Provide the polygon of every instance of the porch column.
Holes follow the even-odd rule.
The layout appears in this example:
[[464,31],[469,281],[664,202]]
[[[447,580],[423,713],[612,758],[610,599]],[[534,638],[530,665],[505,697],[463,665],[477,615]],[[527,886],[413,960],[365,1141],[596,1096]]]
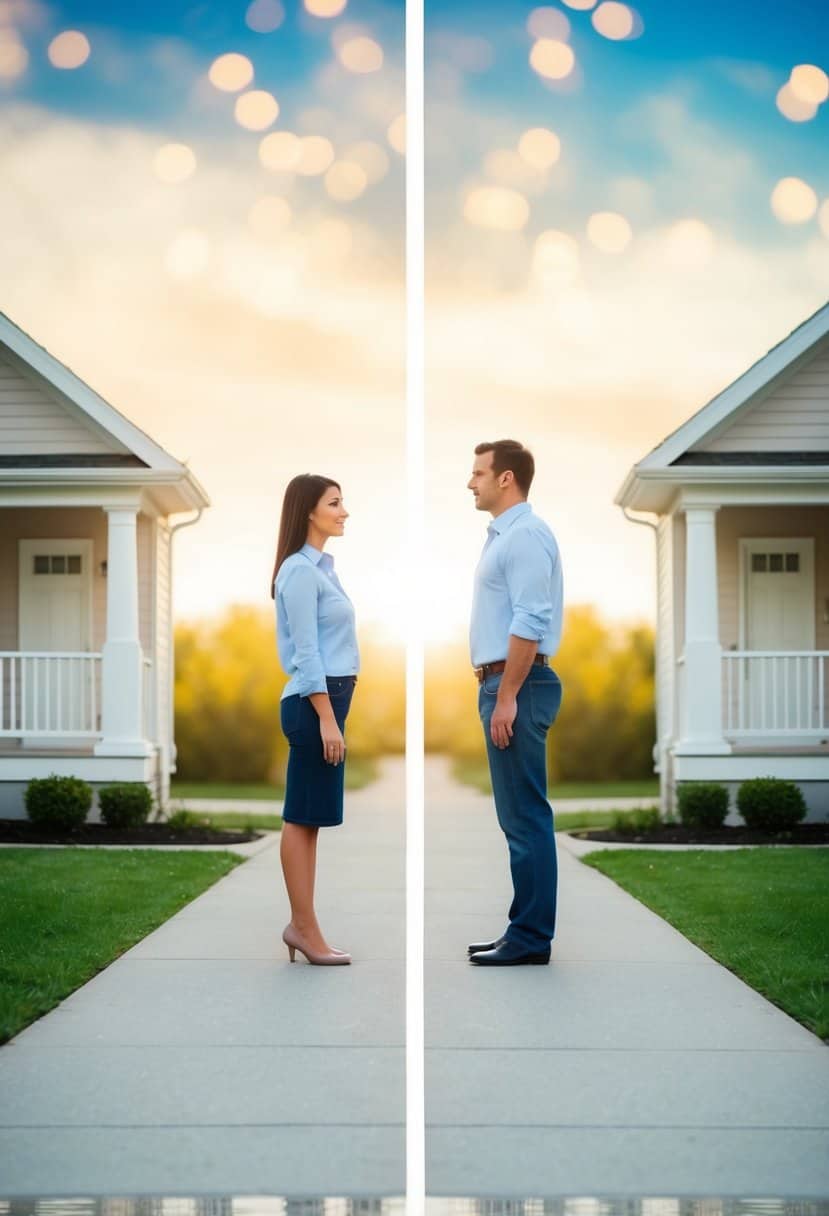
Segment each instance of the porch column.
[[138,621],[137,508],[106,508],[108,522],[106,639],[102,649],[101,698],[103,738],[95,744],[95,755],[151,755],[152,747],[143,738],[143,657],[139,638]]
[[719,639],[716,552],[716,507],[686,507],[684,692],[685,696],[684,728],[676,752],[680,754],[731,753],[722,736],[722,650]]

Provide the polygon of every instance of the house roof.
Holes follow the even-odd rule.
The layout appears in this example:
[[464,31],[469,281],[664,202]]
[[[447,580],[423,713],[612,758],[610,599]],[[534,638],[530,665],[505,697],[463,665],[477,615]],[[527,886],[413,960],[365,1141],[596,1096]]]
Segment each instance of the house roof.
[[[208,506],[210,499],[185,462],[180,462],[96,392],[70,369],[12,321],[6,314],[0,312],[0,346],[23,375],[38,382],[55,402],[90,434],[90,452],[45,451],[0,453],[0,485],[41,485],[45,483],[126,485],[144,488],[166,515]],[[101,451],[102,446],[111,447],[112,451]]]
[[702,468],[708,470],[712,481],[727,479],[738,466],[743,479],[748,468],[761,476],[764,470],[796,469],[801,473],[811,469],[826,469],[826,453],[795,451],[762,453],[734,451],[728,452],[690,450],[719,435],[801,364],[807,362],[817,346],[829,333],[829,305],[828,301],[675,430],[632,467],[614,499],[617,504],[647,510],[662,510],[679,485],[684,484],[688,469],[693,468],[695,483]]

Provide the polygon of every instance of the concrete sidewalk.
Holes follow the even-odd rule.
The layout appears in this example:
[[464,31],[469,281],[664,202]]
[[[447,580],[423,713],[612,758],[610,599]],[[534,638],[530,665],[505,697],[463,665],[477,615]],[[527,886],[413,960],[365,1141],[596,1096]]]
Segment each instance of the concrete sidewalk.
[[558,928],[549,967],[476,968],[466,960],[466,943],[501,935],[512,893],[506,845],[489,798],[449,783],[445,764],[429,760],[427,767],[426,946],[426,1047],[427,1192],[431,1197],[468,1195],[510,1197],[613,1196],[827,1197],[829,1187],[829,1048],[604,876],[580,863],[565,834],[558,834],[559,878]]
[[0,1196],[113,1195],[402,1195],[405,1189],[404,1030],[404,788],[402,759],[385,764],[381,780],[363,791],[347,793],[344,825],[319,832],[316,911],[331,943],[351,951],[354,962],[348,967],[309,966],[300,954],[292,965],[280,934],[290,915],[279,860],[279,835],[194,901],[0,1050]]

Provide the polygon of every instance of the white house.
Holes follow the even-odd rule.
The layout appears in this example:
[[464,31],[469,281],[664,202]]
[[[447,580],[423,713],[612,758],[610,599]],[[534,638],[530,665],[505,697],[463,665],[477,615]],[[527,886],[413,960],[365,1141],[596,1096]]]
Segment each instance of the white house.
[[677,783],[699,780],[724,781],[733,792],[742,779],[772,775],[796,781],[804,792],[811,820],[829,818],[829,365],[829,302],[633,466],[614,500],[624,509],[655,515],[658,584],[656,641],[657,739],[653,754],[661,785],[663,811],[674,808]]
[[[118,780],[148,783],[161,807],[168,805],[170,773],[175,771],[172,704],[173,674],[171,592],[171,545],[174,529],[196,521],[210,501],[193,474],[0,312],[0,818],[24,817],[23,792],[29,779],[54,773],[78,776],[97,786]],[[195,510],[197,515],[174,525],[170,516]]]

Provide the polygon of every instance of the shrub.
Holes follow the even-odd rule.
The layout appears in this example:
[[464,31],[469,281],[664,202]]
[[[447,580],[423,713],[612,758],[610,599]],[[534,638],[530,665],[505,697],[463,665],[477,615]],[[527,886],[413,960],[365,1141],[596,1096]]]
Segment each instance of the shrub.
[[794,782],[771,777],[749,779],[740,785],[737,796],[738,809],[748,827],[773,833],[792,830],[806,815],[806,805],[802,792]]
[[729,799],[727,786],[713,782],[694,782],[678,785],[677,790],[678,809],[681,823],[690,828],[710,829],[721,827],[727,815]]
[[102,821],[114,829],[136,827],[146,822],[152,803],[152,796],[148,787],[140,782],[128,782],[108,785],[100,788],[98,792],[99,807]]
[[615,813],[612,820],[612,829],[618,833],[631,836],[652,831],[660,826],[660,814],[658,808],[636,808],[632,811]]
[[181,809],[169,815],[166,821],[167,826],[176,829],[180,829],[198,826],[198,825],[204,822],[197,813],[185,809]]
[[24,802],[29,820],[42,829],[70,830],[83,824],[92,803],[92,786],[84,780],[76,777],[51,774],[44,778],[33,778],[28,782],[24,795]]

